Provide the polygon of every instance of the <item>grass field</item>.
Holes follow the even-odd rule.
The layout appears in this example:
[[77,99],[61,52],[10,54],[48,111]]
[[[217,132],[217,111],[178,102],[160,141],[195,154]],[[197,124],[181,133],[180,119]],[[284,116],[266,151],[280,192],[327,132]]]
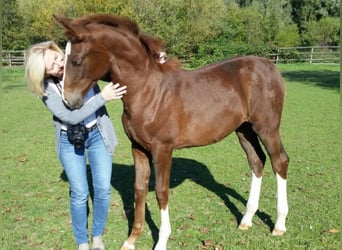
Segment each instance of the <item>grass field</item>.
[[[339,65],[323,65],[295,64],[278,66],[286,81],[287,93],[281,130],[283,142],[290,158],[288,181],[288,197],[290,210],[287,221],[287,234],[281,237],[274,237],[270,234],[276,215],[276,190],[275,179],[268,160],[264,177],[259,211],[254,218],[254,226],[248,231],[237,230],[238,221],[244,212],[250,184],[250,173],[245,156],[234,134],[219,143],[210,146],[175,151],[171,178],[170,213],[173,232],[169,241],[169,249],[271,249],[340,249],[340,220],[341,202],[340,184],[341,164],[338,156],[341,147]],[[39,99],[35,97],[28,91],[23,79],[23,68],[2,68],[1,107],[1,216],[2,236],[1,249],[6,250],[43,249],[76,249],[70,224],[68,184],[62,169],[55,155],[53,129],[51,115]],[[109,250],[119,248],[127,236],[129,222],[132,218],[133,206],[133,166],[129,142],[124,134],[120,121],[121,103],[117,101],[106,105],[115,124],[120,143],[113,158],[112,197],[107,227],[104,240]],[[146,227],[136,246],[137,250],[146,250],[151,249],[158,235],[159,213],[152,184],[147,203]]]

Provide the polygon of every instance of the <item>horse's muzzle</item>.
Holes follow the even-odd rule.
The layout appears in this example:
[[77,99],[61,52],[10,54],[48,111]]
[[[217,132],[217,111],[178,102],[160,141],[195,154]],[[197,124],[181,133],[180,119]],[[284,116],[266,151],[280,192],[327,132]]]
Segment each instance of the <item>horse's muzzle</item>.
[[65,92],[63,96],[63,101],[67,107],[71,109],[71,110],[80,108],[82,107],[84,103],[83,101],[83,97],[79,94],[66,95]]

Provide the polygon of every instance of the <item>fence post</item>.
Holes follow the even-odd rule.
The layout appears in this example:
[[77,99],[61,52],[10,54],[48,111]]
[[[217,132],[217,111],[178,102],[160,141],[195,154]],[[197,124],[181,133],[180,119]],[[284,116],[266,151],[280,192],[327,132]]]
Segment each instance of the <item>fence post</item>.
[[8,59],[9,57],[9,66],[12,66],[11,53],[9,51],[8,55],[9,55]]
[[310,64],[312,64],[313,58],[314,47],[311,47],[310,61]]

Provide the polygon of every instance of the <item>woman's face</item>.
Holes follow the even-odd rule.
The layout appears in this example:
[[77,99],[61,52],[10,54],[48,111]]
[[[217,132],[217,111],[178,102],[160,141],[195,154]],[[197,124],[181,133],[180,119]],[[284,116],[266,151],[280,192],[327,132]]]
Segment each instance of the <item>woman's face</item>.
[[58,52],[51,49],[47,49],[44,54],[45,66],[46,75],[51,76],[58,77],[56,78],[62,79],[63,75],[64,61],[64,55]]

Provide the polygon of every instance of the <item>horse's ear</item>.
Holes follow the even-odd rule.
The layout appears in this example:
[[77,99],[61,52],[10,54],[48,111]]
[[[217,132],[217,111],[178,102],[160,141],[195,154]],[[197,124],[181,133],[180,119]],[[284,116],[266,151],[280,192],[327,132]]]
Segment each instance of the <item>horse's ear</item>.
[[70,40],[74,40],[79,41],[83,40],[83,35],[86,31],[82,26],[72,23],[73,19],[67,17],[54,15],[53,16],[56,20],[58,22],[64,26],[66,35]]
[[72,19],[64,16],[58,16],[54,14],[53,13],[53,17],[60,23],[64,25],[65,23],[69,23],[73,20]]

